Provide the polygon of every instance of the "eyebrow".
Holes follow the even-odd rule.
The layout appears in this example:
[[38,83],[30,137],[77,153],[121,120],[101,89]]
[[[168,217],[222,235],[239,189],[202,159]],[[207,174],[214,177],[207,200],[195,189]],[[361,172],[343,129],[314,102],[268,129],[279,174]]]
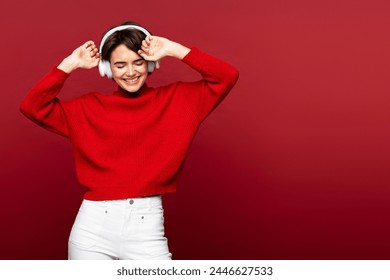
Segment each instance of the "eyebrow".
[[[113,65],[122,64],[126,64],[129,62],[123,61],[118,61],[113,63],[115,64]],[[138,58],[140,59],[137,59],[133,61],[132,62],[132,63],[136,63],[141,61],[145,61],[144,60],[143,58]]]

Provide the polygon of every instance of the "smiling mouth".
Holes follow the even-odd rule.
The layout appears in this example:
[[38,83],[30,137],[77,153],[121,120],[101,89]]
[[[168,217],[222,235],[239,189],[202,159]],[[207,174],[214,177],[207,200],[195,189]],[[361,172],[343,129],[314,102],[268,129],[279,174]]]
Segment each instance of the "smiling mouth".
[[125,83],[130,84],[134,84],[138,82],[136,81],[138,81],[140,77],[136,77],[132,78],[126,78],[122,79]]

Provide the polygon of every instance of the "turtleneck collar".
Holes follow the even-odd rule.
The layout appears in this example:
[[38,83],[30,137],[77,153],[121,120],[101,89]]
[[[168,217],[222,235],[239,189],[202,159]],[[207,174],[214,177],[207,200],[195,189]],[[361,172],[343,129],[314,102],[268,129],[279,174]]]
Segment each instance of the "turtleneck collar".
[[119,86],[118,86],[116,91],[112,94],[115,96],[119,96],[127,98],[136,98],[140,97],[145,94],[148,90],[149,88],[146,83],[136,92],[129,92],[125,90]]

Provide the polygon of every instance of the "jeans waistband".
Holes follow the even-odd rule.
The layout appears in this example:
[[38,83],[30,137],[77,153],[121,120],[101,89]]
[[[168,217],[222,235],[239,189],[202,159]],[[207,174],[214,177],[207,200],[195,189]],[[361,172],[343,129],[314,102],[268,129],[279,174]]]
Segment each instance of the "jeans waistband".
[[96,201],[84,200],[86,203],[101,204],[117,207],[125,208],[154,207],[162,207],[162,199],[161,195],[155,195],[157,196],[152,196],[136,198],[131,198],[116,200]]

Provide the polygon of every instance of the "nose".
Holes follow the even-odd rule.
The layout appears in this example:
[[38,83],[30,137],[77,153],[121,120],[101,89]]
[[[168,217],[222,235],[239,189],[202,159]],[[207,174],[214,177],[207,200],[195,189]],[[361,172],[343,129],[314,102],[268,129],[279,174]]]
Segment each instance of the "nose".
[[132,65],[129,65],[126,70],[126,75],[131,76],[133,76],[135,73],[135,71]]

